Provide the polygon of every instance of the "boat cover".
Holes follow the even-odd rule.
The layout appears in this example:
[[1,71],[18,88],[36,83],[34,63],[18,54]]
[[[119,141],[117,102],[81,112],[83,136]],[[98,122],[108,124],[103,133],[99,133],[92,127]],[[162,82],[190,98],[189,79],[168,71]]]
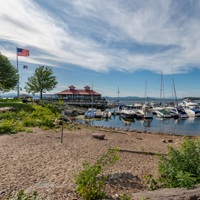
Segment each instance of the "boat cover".
[[200,113],[200,110],[194,109],[189,109],[195,112],[196,113]]
[[88,110],[85,114],[84,116],[87,117],[92,117],[90,118],[95,117],[95,114],[93,110]]

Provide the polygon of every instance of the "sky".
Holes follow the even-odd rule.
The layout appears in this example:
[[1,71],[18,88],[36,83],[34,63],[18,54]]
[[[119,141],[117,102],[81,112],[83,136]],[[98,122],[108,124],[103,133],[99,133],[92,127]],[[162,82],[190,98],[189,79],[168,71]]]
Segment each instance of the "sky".
[[[172,97],[172,69],[177,96],[181,98],[185,96],[193,96],[200,97],[200,11],[200,0],[194,0],[111,0],[113,1],[104,0],[1,0],[0,13],[0,52],[8,58],[12,64],[16,66],[16,47],[30,50],[30,56],[26,57],[18,56],[21,93],[26,93],[24,87],[28,77],[32,76],[36,68],[42,65],[52,67],[58,83],[55,89],[46,93],[55,93],[68,89],[68,86],[73,85],[78,89],[82,89],[87,85],[91,87],[93,81],[93,89],[105,96],[109,96],[114,97],[118,96],[118,86],[119,88],[119,96],[123,97],[128,96],[135,96],[144,97],[146,92],[147,96],[152,97],[160,97],[161,71],[163,75],[165,97]],[[27,65],[29,69],[23,69],[23,65]],[[17,91],[9,91],[12,93]]]

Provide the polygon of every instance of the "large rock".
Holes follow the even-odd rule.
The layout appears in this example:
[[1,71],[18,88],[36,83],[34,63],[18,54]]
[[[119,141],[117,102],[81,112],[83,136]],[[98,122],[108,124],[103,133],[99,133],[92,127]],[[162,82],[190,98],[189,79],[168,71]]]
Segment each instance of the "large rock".
[[142,200],[144,195],[145,199],[160,200],[199,200],[200,198],[200,184],[198,185],[197,185],[193,188],[189,190],[184,188],[166,188],[160,189],[153,191],[145,191],[137,193],[132,194],[132,196],[131,200]]
[[92,136],[93,137],[97,139],[104,139],[105,135],[106,134],[98,133],[93,133]]
[[0,107],[0,112],[12,111],[16,111],[16,109],[12,107],[2,107],[1,109]]

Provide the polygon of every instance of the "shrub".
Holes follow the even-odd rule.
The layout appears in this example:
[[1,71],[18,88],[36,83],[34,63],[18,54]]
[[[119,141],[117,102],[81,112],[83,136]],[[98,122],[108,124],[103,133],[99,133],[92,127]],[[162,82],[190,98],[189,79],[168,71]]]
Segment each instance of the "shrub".
[[5,113],[1,112],[0,115],[0,119],[10,119],[14,118],[16,114],[14,112],[10,111],[6,111]]
[[119,158],[119,156],[115,155],[116,151],[120,150],[116,148],[113,149],[109,148],[108,152],[101,157],[94,165],[90,166],[90,164],[86,161],[83,162],[83,167],[84,169],[76,175],[75,176],[75,183],[79,185],[78,186],[75,191],[78,191],[79,195],[81,195],[84,199],[88,200],[89,199],[101,199],[105,198],[106,192],[101,190],[104,185],[104,181],[108,178],[106,176],[102,176],[100,180],[99,181],[97,175],[98,175],[107,167],[111,164],[114,164]]
[[[52,120],[58,118],[58,120],[61,116],[62,115],[57,112],[59,111],[55,106],[47,104],[45,107],[43,107],[39,105],[33,104],[29,105],[23,104],[25,105],[18,105],[15,107],[16,111],[17,112],[13,112],[7,111],[4,113],[0,113],[0,119],[4,119],[0,123],[0,133],[15,133],[20,131],[24,131],[26,129],[23,127],[33,127],[38,126],[42,128],[44,130],[46,130],[53,127],[54,125]],[[21,122],[17,120],[22,120],[22,122]]]
[[24,121],[22,121],[24,126],[27,127],[36,127],[38,124],[37,120],[33,118],[30,116],[27,117],[22,120]]
[[131,200],[131,196],[128,196],[123,194],[121,195],[120,196],[120,200]]
[[33,130],[31,129],[26,129],[26,132],[29,133],[33,133]]
[[160,155],[159,165],[158,166],[158,170],[160,174],[159,182],[164,184],[164,187],[182,187],[189,188],[195,184],[200,182],[200,136],[198,139],[194,140],[190,139],[186,139],[181,143],[180,147],[176,149],[170,146],[168,146],[169,151],[168,152],[168,157],[164,156],[165,155]]
[[17,195],[14,196],[10,198],[9,196],[7,199],[12,200],[39,200],[40,199],[40,195],[37,195],[39,194],[35,191],[34,190],[32,195],[28,194],[25,193],[24,190],[20,190]]

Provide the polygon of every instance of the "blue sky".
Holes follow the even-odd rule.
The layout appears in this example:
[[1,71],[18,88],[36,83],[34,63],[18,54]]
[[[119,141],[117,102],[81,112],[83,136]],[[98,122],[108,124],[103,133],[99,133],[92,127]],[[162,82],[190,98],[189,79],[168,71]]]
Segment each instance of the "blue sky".
[[[77,88],[81,89],[87,85],[91,86],[93,81],[94,90],[102,94],[102,96],[117,96],[118,86],[119,84],[120,96],[138,96],[143,97],[145,92],[145,82],[147,82],[147,95],[151,97],[159,97],[160,93],[160,73],[163,72],[163,76],[165,89],[165,96],[170,98],[172,89],[171,73],[173,67],[175,86],[178,97],[189,96],[193,96],[200,97],[200,25],[200,1],[196,0],[147,0],[143,1],[139,0],[113,0],[111,1],[103,0],[1,0],[0,15],[0,51],[3,55],[7,56],[13,65],[16,65],[16,47],[22,48],[30,50],[30,57],[19,57],[20,83],[20,87],[22,87],[22,93],[26,93],[24,87],[28,77],[32,75],[36,67],[40,65],[45,65],[53,68],[55,74],[58,80],[58,85],[51,93],[55,93],[67,89],[69,85],[73,85]],[[23,65],[27,65],[29,69],[23,69]]]

